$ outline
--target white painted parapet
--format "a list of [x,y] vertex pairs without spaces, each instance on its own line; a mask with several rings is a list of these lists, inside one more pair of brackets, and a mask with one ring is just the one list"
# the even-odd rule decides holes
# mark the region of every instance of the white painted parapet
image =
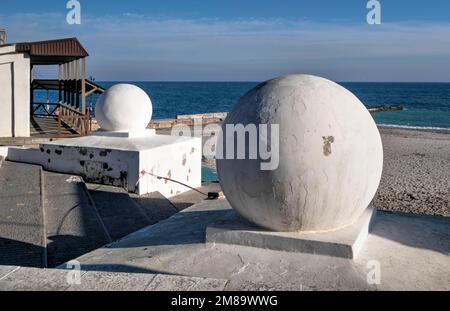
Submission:
[[135,138],[127,138],[100,136],[92,136],[63,140],[41,145],[39,150],[42,158],[42,165],[46,170],[81,175],[87,181],[95,183],[117,186],[125,188],[129,191],[141,195],[152,192],[158,191],[166,197],[170,197],[189,190],[189,188],[176,182],[157,178],[164,177],[179,181],[191,187],[196,188],[201,186],[201,139],[163,135],[154,135]]

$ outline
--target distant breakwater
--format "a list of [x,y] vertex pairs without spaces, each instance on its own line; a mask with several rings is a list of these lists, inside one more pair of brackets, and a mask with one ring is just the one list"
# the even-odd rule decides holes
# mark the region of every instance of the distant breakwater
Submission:
[[[216,112],[212,113],[190,114],[177,115],[175,119],[159,119],[151,120],[147,128],[156,129],[164,129],[171,128],[176,125],[181,125],[194,126],[194,119],[202,119],[202,123],[203,125],[216,123],[220,123],[224,121],[228,113],[226,112]],[[368,108],[369,113],[375,113],[393,110],[403,110],[403,107],[395,105],[384,105]],[[92,130],[94,131],[100,128],[96,120],[94,118],[92,121]]]

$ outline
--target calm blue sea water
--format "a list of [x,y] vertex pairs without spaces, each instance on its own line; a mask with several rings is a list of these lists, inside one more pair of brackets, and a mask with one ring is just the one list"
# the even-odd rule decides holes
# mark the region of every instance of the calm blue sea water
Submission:
[[[354,93],[368,107],[383,105],[401,105],[406,109],[402,111],[391,111],[373,114],[376,122],[381,125],[442,128],[450,128],[450,83],[340,83]],[[259,83],[255,82],[132,82],[142,88],[150,95],[153,103],[153,119],[173,118],[178,114],[185,114],[211,112],[228,111],[239,98],[239,97]],[[45,92],[36,93],[36,97],[40,100],[44,101],[48,98]],[[118,82],[98,82],[105,87],[109,87]],[[56,94],[49,94],[49,101],[56,100]],[[95,105],[96,97],[94,96],[87,101]]]

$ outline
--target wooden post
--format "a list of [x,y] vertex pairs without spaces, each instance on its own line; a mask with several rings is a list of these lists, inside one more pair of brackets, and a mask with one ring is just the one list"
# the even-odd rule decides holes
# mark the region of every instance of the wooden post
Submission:
[[60,110],[58,114],[58,123],[57,136],[60,137],[61,125],[62,127],[61,120],[61,116],[62,118],[61,114],[63,113],[63,108],[64,107],[60,106]]
[[58,100],[59,104],[63,103],[62,102],[62,89],[61,80],[62,72],[62,68],[61,64],[58,64]]
[[30,103],[31,111],[34,111],[33,107],[34,101],[34,91],[33,87],[34,75],[34,70],[33,65],[31,65],[30,76]]
[[67,104],[68,100],[67,95],[67,83],[68,71],[68,67],[67,63],[64,63],[64,104]]
[[80,74],[79,61],[78,58],[75,62],[75,68],[76,66],[75,75],[75,88],[76,104],[76,108],[79,109],[80,107],[80,101],[79,90],[80,92],[79,85],[79,78]]
[[71,107],[75,107],[75,92],[74,94],[75,88],[74,82],[75,78],[75,63],[73,60],[70,64],[71,68],[71,96]]
[[66,93],[67,97],[66,98],[66,103],[69,107],[70,103],[70,65],[68,62],[66,65],[67,73],[66,82],[67,86],[66,89]]
[[82,74],[81,81],[81,95],[82,103],[81,112],[84,114],[86,114],[86,89],[85,85],[86,73],[86,58],[82,58],[82,65],[81,76]]

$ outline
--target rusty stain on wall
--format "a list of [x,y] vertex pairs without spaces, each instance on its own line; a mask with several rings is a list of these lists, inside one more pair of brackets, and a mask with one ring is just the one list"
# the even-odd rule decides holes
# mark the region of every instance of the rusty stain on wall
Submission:
[[331,144],[334,143],[334,137],[332,136],[324,136],[322,137],[324,142],[323,149],[323,153],[325,156],[329,156],[332,152]]

